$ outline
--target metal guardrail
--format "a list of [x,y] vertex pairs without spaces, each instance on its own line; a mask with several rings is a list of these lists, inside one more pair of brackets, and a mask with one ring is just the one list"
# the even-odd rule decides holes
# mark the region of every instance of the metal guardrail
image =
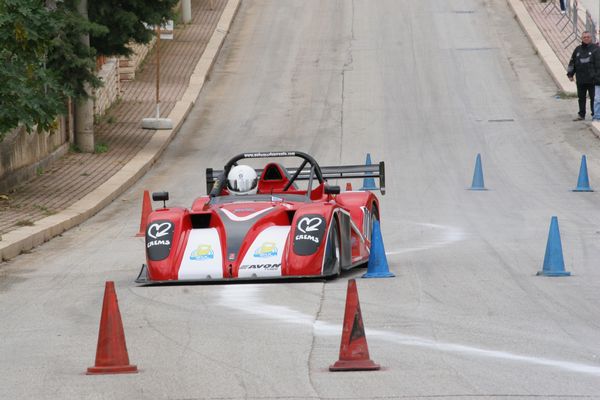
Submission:
[[557,26],[562,25],[560,29],[561,33],[570,26],[570,33],[561,41],[565,44],[565,49],[569,47],[578,40],[581,33],[580,31],[579,15],[583,10],[585,13],[585,19],[581,19],[585,26],[585,30],[593,33],[592,38],[593,43],[597,43],[600,41],[596,36],[598,33],[596,25],[588,9],[580,8],[578,0],[548,0],[546,5],[542,10],[542,12],[547,14],[555,10],[562,14],[560,18],[556,23]]

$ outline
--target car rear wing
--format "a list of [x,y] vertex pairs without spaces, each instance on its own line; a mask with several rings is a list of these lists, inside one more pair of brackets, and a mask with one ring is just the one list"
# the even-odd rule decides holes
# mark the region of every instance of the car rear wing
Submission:
[[[365,179],[365,184],[362,186],[367,190],[379,190],[383,196],[385,193],[385,163],[382,161],[376,164],[358,165],[332,166],[321,166],[320,168],[322,175],[325,180],[330,179]],[[211,193],[215,183],[219,179],[225,179],[223,175],[224,171],[206,168],[206,177],[207,193]],[[296,180],[310,180],[310,168],[304,168],[297,177]],[[379,187],[368,187],[366,179],[375,179],[376,177],[379,181]],[[293,176],[297,170],[296,168],[286,168],[289,174]],[[263,169],[256,169],[257,175],[261,176]]]

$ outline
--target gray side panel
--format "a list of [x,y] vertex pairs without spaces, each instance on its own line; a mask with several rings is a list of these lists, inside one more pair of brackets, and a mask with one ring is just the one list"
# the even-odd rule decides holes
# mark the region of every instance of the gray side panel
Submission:
[[342,212],[338,212],[337,215],[339,218],[340,225],[341,253],[341,265],[342,269],[346,269],[351,267],[352,263],[352,256],[351,233],[351,217],[347,214]]
[[[274,208],[251,219],[243,221],[233,221],[219,209],[218,212],[226,231],[226,240],[227,252],[225,256],[225,261],[233,261],[238,258],[240,248],[248,232],[257,221],[274,210]],[[229,257],[233,254],[233,258]]]

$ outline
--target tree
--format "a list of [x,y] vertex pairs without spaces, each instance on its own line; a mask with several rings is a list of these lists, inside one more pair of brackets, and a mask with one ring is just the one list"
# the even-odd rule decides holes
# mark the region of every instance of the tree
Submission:
[[118,55],[131,55],[131,50],[127,46],[130,42],[147,43],[153,38],[153,31],[148,29],[147,25],[154,25],[163,24],[168,20],[174,18],[174,8],[179,0],[96,0],[89,3],[88,13],[90,21],[109,27],[110,31],[106,34],[100,33],[96,34],[90,33],[90,44],[100,54],[109,56]]
[[[95,0],[89,2],[89,22],[77,12],[78,0],[0,0],[0,91],[0,142],[4,133],[22,125],[30,132],[36,127],[39,131],[50,129],[57,116],[65,113],[68,98],[80,99],[87,96],[85,89],[86,83],[97,88],[101,83],[95,75],[95,55],[128,55],[132,51],[126,46],[131,42],[148,43],[154,34],[145,25],[156,25],[174,17],[173,9],[178,0]],[[90,36],[90,47],[84,45],[80,38],[86,34]]]
[[66,112],[67,99],[71,97],[78,98],[86,95],[83,87],[86,82],[98,87],[99,81],[94,75],[95,57],[94,52],[80,43],[79,36],[83,31],[99,35],[108,31],[106,27],[85,21],[75,11],[75,0],[61,1],[47,8],[42,0],[0,0],[0,82],[4,82],[0,87],[0,141],[4,133],[22,124],[29,132],[35,128],[40,131],[49,129],[53,124],[57,116]]

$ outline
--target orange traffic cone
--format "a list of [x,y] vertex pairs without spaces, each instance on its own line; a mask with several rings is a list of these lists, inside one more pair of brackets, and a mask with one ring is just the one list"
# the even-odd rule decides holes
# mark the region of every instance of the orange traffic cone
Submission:
[[136,235],[136,237],[141,237],[145,236],[145,232],[147,224],[148,216],[153,210],[151,204],[149,192],[148,190],[145,190],[143,196],[143,200],[141,218],[140,227],[139,231]]
[[352,188],[352,184],[349,182],[347,182],[346,185],[346,191],[350,191],[354,190]]
[[113,281],[106,281],[105,290],[99,332],[95,365],[87,369],[87,375],[97,374],[138,373],[137,366],[129,364],[129,359],[127,350],[122,322],[118,306],[118,302]]
[[376,370],[380,369],[380,365],[374,363],[369,357],[368,347],[365,335],[355,279],[349,279],[348,285],[344,321],[340,350],[340,355],[339,360],[329,367],[329,371],[347,371]]

